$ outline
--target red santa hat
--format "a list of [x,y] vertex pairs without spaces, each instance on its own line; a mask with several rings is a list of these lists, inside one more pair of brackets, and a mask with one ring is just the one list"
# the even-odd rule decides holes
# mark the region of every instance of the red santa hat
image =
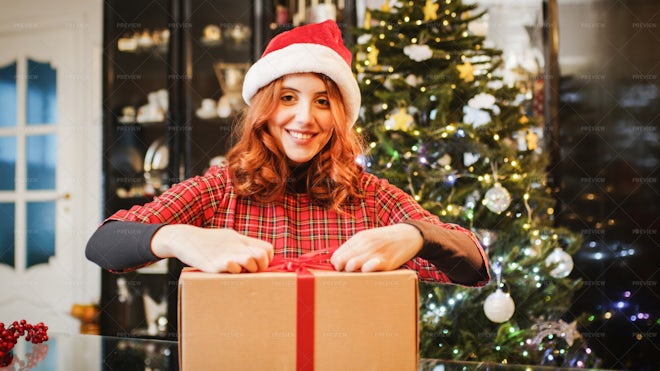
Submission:
[[309,24],[295,28],[277,35],[271,40],[259,60],[253,64],[245,75],[242,94],[244,100],[248,104],[257,91],[271,82],[287,74],[313,72],[325,75],[335,82],[340,90],[351,125],[357,121],[359,111],[361,103],[361,94],[356,80],[351,70],[352,53],[343,44],[341,32],[336,23],[330,19],[321,23]]

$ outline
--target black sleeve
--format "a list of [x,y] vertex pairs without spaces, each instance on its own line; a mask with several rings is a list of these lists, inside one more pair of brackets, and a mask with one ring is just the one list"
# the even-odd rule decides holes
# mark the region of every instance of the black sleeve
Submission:
[[110,221],[100,226],[89,239],[85,251],[87,259],[108,270],[119,272],[141,267],[160,259],[151,252],[151,240],[155,232],[164,224],[149,224],[136,222],[114,221]]
[[417,256],[431,263],[450,278],[452,282],[464,285],[472,286],[479,282],[488,281],[490,276],[484,260],[480,252],[481,248],[464,233],[460,231],[443,228],[428,222],[417,220],[406,220],[405,223],[416,227],[422,235],[424,241],[422,247]]

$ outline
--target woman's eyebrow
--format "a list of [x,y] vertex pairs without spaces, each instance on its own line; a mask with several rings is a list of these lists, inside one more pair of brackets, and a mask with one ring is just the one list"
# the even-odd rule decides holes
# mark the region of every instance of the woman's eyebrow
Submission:
[[[300,90],[292,87],[286,86],[282,86],[282,90],[288,90],[298,93],[302,92]],[[322,91],[315,92],[312,94],[319,95],[326,95],[328,94],[326,90],[322,90]]]

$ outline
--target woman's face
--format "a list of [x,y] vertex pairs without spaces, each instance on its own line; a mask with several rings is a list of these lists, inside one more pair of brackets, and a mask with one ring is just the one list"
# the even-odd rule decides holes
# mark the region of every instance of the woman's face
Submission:
[[268,119],[268,129],[272,136],[283,150],[291,164],[298,165],[309,161],[322,150],[331,138],[334,128],[334,120],[330,108],[330,102],[323,79],[312,73],[286,75],[282,81],[282,86],[277,107]]

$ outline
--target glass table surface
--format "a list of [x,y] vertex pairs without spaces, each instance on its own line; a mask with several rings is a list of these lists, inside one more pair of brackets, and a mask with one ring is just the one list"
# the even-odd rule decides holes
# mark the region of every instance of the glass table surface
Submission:
[[[100,336],[96,335],[62,334],[49,334],[49,340],[41,344],[31,344],[21,337],[13,350],[13,358],[10,364],[4,367],[0,367],[0,371],[10,370],[79,371],[130,371],[134,370],[147,371],[170,371],[179,370],[178,353],[178,342],[171,341],[137,338]],[[568,370],[572,369],[543,366],[513,365],[506,365],[488,362],[467,362],[447,361],[431,359],[420,359],[418,371],[496,370],[509,371],[518,370],[525,371]]]

